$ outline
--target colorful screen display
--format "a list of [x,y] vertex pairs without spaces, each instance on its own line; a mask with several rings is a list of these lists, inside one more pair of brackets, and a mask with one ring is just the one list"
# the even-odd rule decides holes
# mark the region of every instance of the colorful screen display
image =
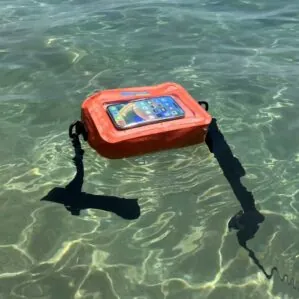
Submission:
[[139,126],[152,123],[159,122],[164,120],[168,120],[180,118],[184,117],[184,112],[182,108],[177,104],[173,97],[169,96],[158,97],[138,100],[128,102],[113,104],[108,106],[107,111],[116,127],[120,129],[125,129]]

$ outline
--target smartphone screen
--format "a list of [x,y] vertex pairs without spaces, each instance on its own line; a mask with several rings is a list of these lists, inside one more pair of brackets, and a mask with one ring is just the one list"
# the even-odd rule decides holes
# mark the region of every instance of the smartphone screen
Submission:
[[177,103],[173,97],[169,96],[164,96],[160,97],[157,97],[145,99],[141,99],[127,102],[112,104],[107,107],[107,111],[115,126],[120,129],[126,129],[153,123],[160,122],[164,120],[170,120],[184,117],[184,111]]

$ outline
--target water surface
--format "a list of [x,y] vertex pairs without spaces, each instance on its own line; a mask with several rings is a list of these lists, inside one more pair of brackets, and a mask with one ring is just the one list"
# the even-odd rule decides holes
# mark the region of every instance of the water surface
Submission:
[[298,52],[299,8],[297,1],[202,1],[188,0],[164,1],[160,0],[124,1],[2,0],[0,11],[0,154],[0,200],[2,215],[0,230],[0,298],[150,299],[299,298],[298,292],[279,280],[277,274],[269,281],[237,241],[236,232],[228,232],[227,222],[241,208],[215,158],[204,145],[114,161],[99,156],[83,142],[85,175],[83,189],[89,196],[87,200],[105,207],[106,196],[125,198],[132,201],[122,201],[123,208],[140,206],[140,217],[132,220],[124,219],[116,213],[94,208],[82,210],[79,216],[73,215],[61,204],[42,200],[53,188],[64,187],[74,178],[73,150],[67,132],[69,124],[80,117],[80,106],[85,98],[97,90],[133,86],[152,85],[167,81],[173,81],[183,85],[194,98],[209,100],[210,109],[233,152],[241,162],[246,172],[241,182],[253,193],[256,206],[265,218],[254,238],[247,243],[267,272],[276,265],[282,274],[297,278],[299,272],[298,257],[299,161],[298,114],[299,56]]

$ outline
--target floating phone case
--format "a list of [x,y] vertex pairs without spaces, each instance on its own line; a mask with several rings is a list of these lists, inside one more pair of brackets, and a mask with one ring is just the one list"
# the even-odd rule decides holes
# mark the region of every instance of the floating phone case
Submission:
[[[194,100],[191,96],[181,85],[171,82],[167,82],[154,86],[134,87],[106,90],[98,92],[89,97],[82,103],[81,110],[81,118],[88,135],[88,143],[93,148],[101,155],[107,158],[113,159],[117,159],[146,154],[147,153],[188,146],[204,142],[209,124],[211,123],[212,118],[208,112]],[[106,110],[107,105],[118,102],[125,102],[138,99],[157,97],[159,96],[172,96],[185,113],[184,118],[175,119],[123,130],[118,130],[112,122]]]

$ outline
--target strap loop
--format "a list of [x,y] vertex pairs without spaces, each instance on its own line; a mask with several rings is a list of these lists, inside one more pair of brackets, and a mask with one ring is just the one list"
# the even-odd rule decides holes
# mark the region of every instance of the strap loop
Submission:
[[209,109],[209,104],[205,101],[198,101],[198,102],[201,106],[204,105],[205,106],[204,108],[207,112]]
[[84,141],[87,141],[88,137],[87,132],[85,128],[83,123],[81,121],[77,120],[78,121],[74,121],[69,127],[69,136],[72,140],[73,139],[77,137],[82,134]]

